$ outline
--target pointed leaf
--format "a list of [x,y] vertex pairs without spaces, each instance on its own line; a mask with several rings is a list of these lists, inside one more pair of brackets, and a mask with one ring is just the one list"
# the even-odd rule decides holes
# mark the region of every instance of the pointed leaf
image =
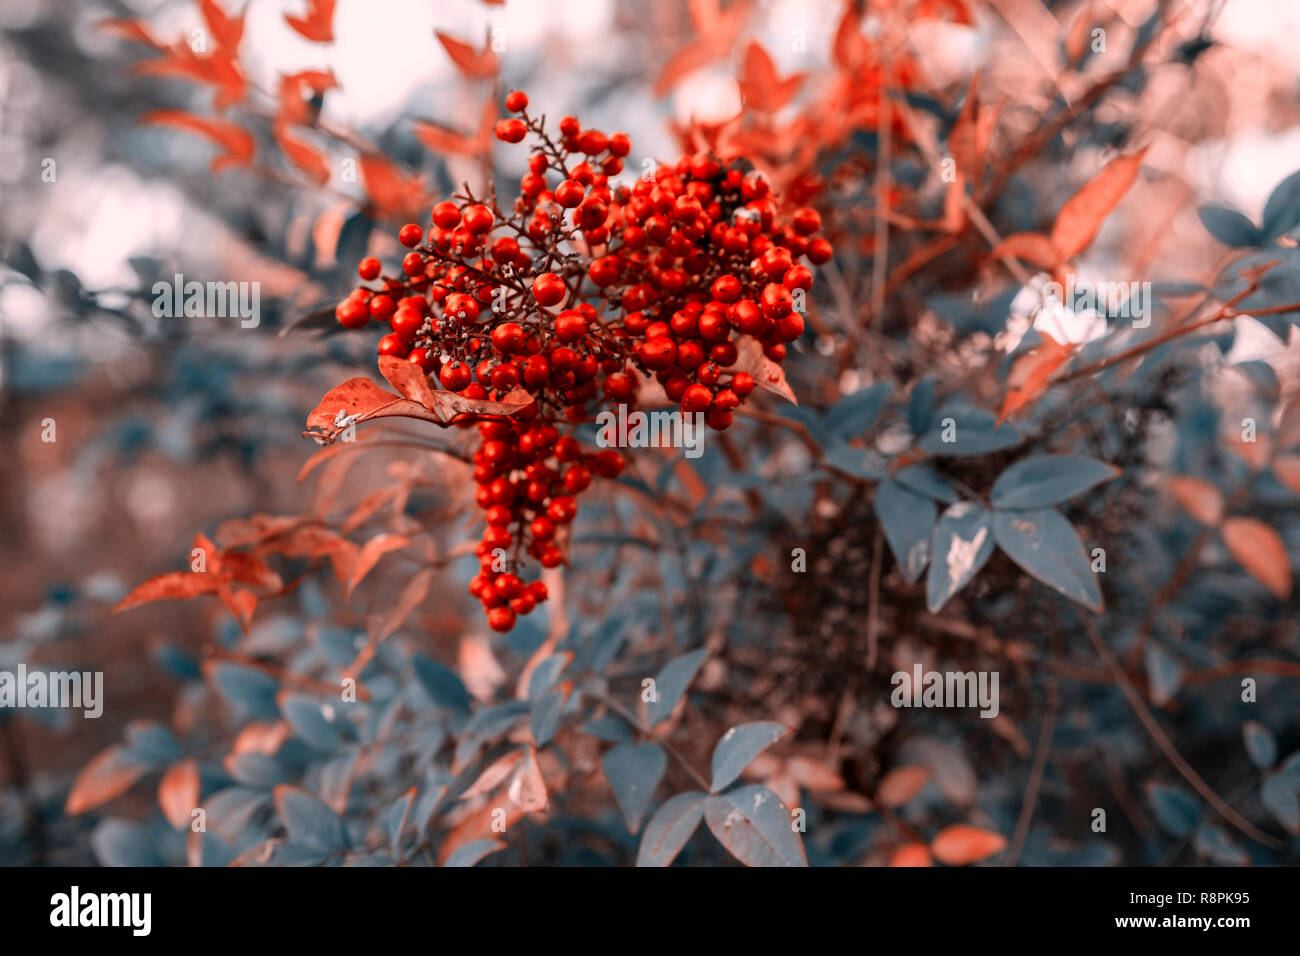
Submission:
[[1036,511],[1012,512],[994,512],[994,538],[1000,548],[1021,568],[1040,581],[1094,612],[1102,613],[1103,601],[1098,584],[1076,530],[1061,514],[1052,508]]

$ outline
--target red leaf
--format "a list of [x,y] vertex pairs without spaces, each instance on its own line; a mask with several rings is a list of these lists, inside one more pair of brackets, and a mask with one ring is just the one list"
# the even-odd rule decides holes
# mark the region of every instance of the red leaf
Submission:
[[1009,417],[1036,400],[1046,389],[1053,375],[1073,354],[1077,346],[1069,343],[1059,343],[1050,334],[1039,331],[1045,342],[1015,361],[1008,376],[1008,390],[996,423],[999,425]]
[[148,767],[135,761],[121,745],[113,745],[89,761],[78,774],[68,794],[65,805],[65,812],[72,817],[109,801],[127,790],[148,771]]
[[291,28],[310,41],[321,43],[332,43],[334,39],[332,22],[335,8],[335,0],[307,0],[307,15],[302,17],[285,14],[284,19]]
[[274,136],[278,145],[288,159],[310,179],[320,185],[327,183],[331,175],[329,164],[326,155],[315,147],[291,136],[286,123],[277,123],[274,128]]
[[338,434],[350,426],[373,418],[398,416],[415,418],[442,424],[442,418],[415,402],[385,391],[366,378],[357,377],[349,380],[329,391],[307,418],[308,433],[322,443],[332,442]]
[[498,114],[495,98],[489,96],[481,112],[479,127],[474,133],[468,135],[446,126],[429,120],[414,120],[413,133],[428,149],[438,154],[474,156],[488,152],[493,140],[493,130]]
[[1073,258],[1090,244],[1103,221],[1129,189],[1136,177],[1147,149],[1114,159],[1095,177],[1066,202],[1059,211],[1051,233],[1051,240],[1062,260]]
[[280,591],[283,587],[283,582],[279,574],[274,571],[259,557],[238,551],[227,551],[222,553],[222,570],[234,580],[247,585],[271,592]]
[[1278,482],[1293,492],[1300,494],[1300,455],[1280,455],[1271,463],[1272,471]]
[[225,151],[211,161],[212,172],[219,172],[227,166],[245,165],[251,162],[255,149],[255,140],[251,133],[233,122],[201,117],[179,110],[164,109],[151,111],[139,117],[139,124],[163,125],[181,129],[207,138],[218,144]]
[[1292,587],[1292,574],[1285,545],[1276,531],[1269,525],[1258,519],[1246,517],[1230,517],[1223,524],[1221,531],[1227,549],[1249,574],[1260,582],[1278,599],[1283,600],[1289,597]]
[[964,824],[957,824],[945,828],[939,832],[931,842],[930,848],[936,858],[947,865],[963,865],[977,862],[1002,851],[1006,845],[1006,840],[1001,834]]
[[497,73],[499,65],[497,56],[488,44],[481,50],[477,50],[471,46],[439,30],[434,33],[457,68],[466,76],[472,79],[486,79],[492,77]]
[[861,23],[860,16],[854,4],[846,4],[845,12],[837,28],[832,47],[835,64],[844,71],[851,73],[867,63],[871,55],[871,46],[861,32]]
[[189,824],[194,810],[198,806],[200,795],[200,779],[197,762],[192,758],[188,758],[171,766],[163,776],[159,784],[158,799],[164,815],[173,828],[179,829]]
[[747,335],[740,339],[738,360],[733,367],[733,371],[744,371],[750,374],[759,386],[784,398],[794,404],[798,404],[797,398],[788,383],[782,367],[764,356],[761,343]]
[[179,571],[161,574],[151,578],[139,585],[118,603],[113,610],[113,614],[142,604],[162,600],[180,600],[189,599],[203,594],[214,593],[220,584],[215,574],[203,572]]
[[235,590],[222,586],[217,592],[219,598],[236,619],[242,631],[246,633],[251,625],[251,621],[258,602],[257,596],[250,591],[244,590]]

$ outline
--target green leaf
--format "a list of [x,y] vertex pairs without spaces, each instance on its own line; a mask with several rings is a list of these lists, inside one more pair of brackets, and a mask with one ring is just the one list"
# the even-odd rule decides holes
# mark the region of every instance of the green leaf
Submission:
[[1275,239],[1294,228],[1300,221],[1300,170],[1283,179],[1275,188],[1266,202],[1262,218],[1262,231],[1268,239]]
[[1013,464],[1003,471],[994,484],[990,498],[991,505],[1000,510],[1014,509],[1019,510],[1043,508],[1069,499],[1102,482],[1112,479],[1120,474],[1120,470],[1106,463],[1090,458],[1056,455],[1034,455]]
[[1198,209],[1198,217],[1209,233],[1225,245],[1236,248],[1248,248],[1260,245],[1264,238],[1262,233],[1245,215],[1234,209],[1218,205],[1206,205]]
[[1148,783],[1147,794],[1159,825],[1173,836],[1182,837],[1191,832],[1200,819],[1200,808],[1192,797],[1181,788]]
[[895,481],[909,490],[947,504],[955,504],[959,499],[959,495],[935,469],[928,465],[915,465],[899,470],[893,477]]
[[470,695],[458,675],[435,660],[420,654],[415,654],[412,658],[412,664],[415,675],[421,686],[436,705],[457,712],[470,713]]
[[344,821],[325,803],[307,792],[292,786],[282,784],[275,788],[274,797],[276,808],[288,831],[290,841],[295,845],[316,851],[331,852],[346,849],[349,842]]
[[716,793],[732,783],[761,752],[790,731],[782,725],[774,722],[753,722],[732,727],[716,744],[713,752],[711,766],[711,792]]
[[976,575],[994,551],[994,538],[992,530],[992,514],[975,502],[964,501],[951,505],[940,518],[934,529],[932,541],[932,558],[927,579],[927,606],[931,613],[936,612]]
[[838,438],[845,440],[860,436],[872,427],[887,403],[891,389],[889,383],[878,383],[843,397],[827,412],[826,421],[829,431]]
[[1262,803],[1286,830],[1293,835],[1300,834],[1300,799],[1295,782],[1282,773],[1274,772],[1266,776],[1261,786],[1260,795]]
[[1155,642],[1147,642],[1144,651],[1144,656],[1149,682],[1152,701],[1162,707],[1171,700],[1182,685],[1182,668],[1177,658]]
[[1193,841],[1196,852],[1200,855],[1222,865],[1237,866],[1248,866],[1251,858],[1230,836],[1220,828],[1212,824],[1202,823],[1197,829]]
[[506,844],[501,841],[493,839],[482,839],[467,843],[458,848],[444,863],[444,867],[465,868],[474,866],[484,858],[489,855],[505,848]]
[[588,721],[579,728],[581,732],[595,737],[608,743],[628,743],[633,741],[635,737],[631,729],[624,720],[613,717],[603,717]]
[[873,450],[840,444],[827,451],[822,460],[824,464],[852,476],[869,481],[877,481],[886,474],[885,459],[878,453]]
[[704,808],[705,822],[716,838],[739,860],[749,866],[808,866],[800,837],[793,831],[789,812],[773,792],[763,785],[751,785],[737,788],[724,794],[709,797]]
[[532,700],[530,716],[530,729],[538,747],[545,746],[553,737],[559,725],[569,695],[563,690],[555,687]]
[[995,512],[993,525],[995,542],[1018,565],[1033,577],[1094,612],[1101,613],[1104,607],[1098,583],[1092,571],[1081,540],[1072,525],[1058,512],[1051,508],[1037,511]]
[[638,744],[621,744],[610,749],[602,759],[603,769],[630,832],[634,833],[639,829],[642,818],[652,799],[654,791],[666,768],[667,756],[658,745],[648,741]]
[[641,867],[666,867],[672,862],[695,831],[704,816],[704,806],[708,795],[697,791],[690,791],[670,797],[653,815],[647,825],[639,848],[636,866]]
[[1244,742],[1251,761],[1260,769],[1267,769],[1273,765],[1277,758],[1277,745],[1274,737],[1267,727],[1257,721],[1249,720],[1244,722],[1242,726]]
[[285,716],[297,735],[313,748],[327,752],[332,751],[342,742],[343,736],[342,728],[334,723],[334,715],[326,716],[325,708],[332,705],[324,705],[317,699],[301,695],[291,695],[284,700],[282,707]]
[[874,506],[887,542],[905,578],[910,582],[916,582],[928,562],[931,533],[937,516],[937,508],[932,500],[907,489],[892,479],[885,479],[876,488]]
[[647,707],[649,727],[653,727],[669,716],[708,655],[707,649],[699,649],[672,660],[661,670],[655,679],[655,700],[649,702]]

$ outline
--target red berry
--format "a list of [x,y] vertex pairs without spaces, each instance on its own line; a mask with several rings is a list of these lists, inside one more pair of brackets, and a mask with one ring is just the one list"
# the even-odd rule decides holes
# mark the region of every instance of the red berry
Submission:
[[357,329],[364,328],[370,320],[368,305],[359,299],[347,298],[336,307],[335,312],[336,318],[343,327],[350,329]]
[[534,540],[541,541],[548,541],[555,536],[556,528],[555,522],[548,517],[543,515],[538,517],[531,523],[530,528],[531,534]]
[[776,283],[769,283],[763,290],[761,301],[763,313],[769,318],[774,320],[782,318],[790,314],[793,307],[793,300],[789,290],[783,286]]
[[638,350],[638,355],[642,363],[649,369],[653,371],[667,369],[676,361],[677,353],[677,348],[674,342],[665,336],[661,336],[649,339],[642,343]]
[[735,276],[729,275],[718,276],[711,286],[711,293],[714,299],[726,303],[732,303],[737,301],[742,293],[741,283]]
[[738,372],[733,375],[730,385],[730,389],[739,397],[743,399],[752,393],[756,383],[751,375],[745,372]]
[[807,236],[821,230],[821,216],[815,209],[804,207],[797,210],[793,215],[791,222],[794,231],[801,236]]
[[566,179],[557,186],[554,192],[556,202],[566,208],[574,208],[581,204],[586,195],[586,191],[582,184],[572,179]]
[[400,229],[398,236],[400,243],[408,248],[413,248],[420,244],[423,238],[423,231],[422,227],[414,223],[408,223]]
[[588,468],[580,464],[574,464],[567,469],[564,475],[563,481],[565,489],[571,494],[576,494],[586,489],[591,484],[591,473]]
[[516,623],[516,614],[512,609],[506,606],[497,606],[488,610],[487,615],[488,624],[494,630],[500,632],[509,632]]
[[526,94],[521,91],[516,90],[508,93],[505,99],[505,106],[508,112],[522,112],[528,107],[528,98]]
[[378,354],[387,355],[399,358],[406,358],[411,345],[396,334],[388,334],[381,337],[378,343]]
[[439,360],[438,355],[433,351],[423,348],[415,348],[408,354],[408,361],[419,366],[426,373],[432,372],[437,365]]
[[567,290],[563,281],[557,274],[548,272],[540,275],[535,278],[532,285],[533,296],[541,306],[552,306],[557,304],[565,298]]
[[570,309],[561,312],[556,319],[554,328],[556,337],[560,342],[573,342],[579,340],[587,333],[587,321],[580,311]]
[[596,473],[605,478],[610,479],[616,478],[623,470],[625,462],[622,454],[615,449],[607,449],[598,453],[592,461],[592,466]]
[[422,276],[425,272],[425,263],[423,257],[417,252],[412,252],[403,257],[402,266],[404,273],[411,277]]
[[506,322],[494,329],[491,334],[491,340],[494,347],[501,355],[508,355],[521,351],[523,346],[525,335],[522,326],[514,322]]
[[435,224],[441,228],[449,230],[458,226],[461,221],[461,213],[459,208],[453,203],[449,201],[441,201],[434,206],[432,212],[432,218]]
[[439,380],[443,387],[452,391],[459,391],[466,388],[471,383],[471,376],[470,369],[463,363],[454,360],[443,365],[439,374]]
[[464,211],[463,218],[465,227],[471,234],[485,234],[491,230],[494,220],[493,212],[486,206],[481,204],[469,205]]
[[368,281],[378,278],[381,272],[382,268],[380,261],[374,257],[365,257],[360,262],[358,266],[358,273],[361,279]]
[[396,305],[388,294],[377,294],[370,299],[368,307],[371,318],[381,322],[387,321],[393,316]]
[[410,342],[422,327],[425,319],[413,309],[403,307],[392,316],[390,323],[393,332],[406,341]]
[[513,118],[499,120],[495,126],[495,135],[501,141],[509,143],[519,143],[526,137],[527,127],[523,119]]
[[693,384],[686,388],[680,398],[682,410],[689,413],[703,412],[708,409],[714,398],[713,394],[707,386],[700,384]]
[[480,310],[478,302],[471,296],[461,293],[455,293],[447,298],[444,307],[444,314],[453,317],[463,326],[472,325],[479,318]]
[[777,336],[783,342],[793,342],[802,336],[805,326],[803,318],[798,312],[792,312],[777,321],[776,327]]
[[547,515],[550,519],[558,524],[566,524],[571,522],[577,514],[577,505],[575,499],[570,495],[562,495],[554,498],[547,509]]
[[809,243],[806,255],[812,263],[820,265],[830,261],[833,256],[833,248],[830,242],[823,238],[818,238]]

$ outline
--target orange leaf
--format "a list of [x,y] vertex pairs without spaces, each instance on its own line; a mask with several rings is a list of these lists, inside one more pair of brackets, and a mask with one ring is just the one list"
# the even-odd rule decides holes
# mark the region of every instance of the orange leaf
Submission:
[[227,166],[245,165],[251,162],[255,149],[255,140],[251,133],[233,122],[201,117],[179,110],[164,109],[147,112],[138,119],[139,124],[163,125],[181,129],[207,138],[218,144],[225,151],[211,161],[212,172],[219,172]]
[[114,607],[113,614],[142,604],[162,600],[186,600],[203,594],[214,593],[219,585],[219,579],[213,574],[206,572],[181,571],[161,574],[147,580],[135,588]]
[[197,762],[191,757],[172,765],[163,776],[159,784],[158,799],[164,815],[173,828],[180,828],[189,824],[194,810],[198,805],[200,796],[200,780]]
[[416,210],[425,205],[428,192],[422,180],[401,170],[384,156],[372,153],[363,155],[359,160],[366,194],[380,216],[392,215],[410,218]]
[[220,599],[235,617],[242,631],[247,633],[258,602],[258,597],[249,590],[239,590],[222,587],[216,592]]
[[1279,599],[1284,600],[1289,597],[1292,587],[1292,575],[1286,548],[1280,536],[1271,526],[1255,518],[1243,517],[1230,517],[1224,523],[1221,530],[1225,544],[1232,555],[1247,571]]
[[1277,457],[1272,464],[1272,470],[1276,478],[1283,486],[1296,493],[1300,494],[1300,455],[1283,455]]
[[222,49],[233,55],[242,39],[244,31],[244,24],[247,6],[236,16],[231,16],[214,0],[197,0],[200,10],[217,48]]
[[1053,374],[1070,358],[1077,346],[1069,343],[1059,343],[1050,335],[1039,330],[1044,342],[1016,360],[1008,376],[1008,390],[996,423],[998,426],[1009,417],[1033,402],[1046,390]]
[[320,185],[327,183],[331,175],[327,156],[319,149],[291,136],[286,123],[276,123],[274,129],[275,140],[287,158],[312,181]]
[[1092,241],[1105,218],[1115,207],[1134,182],[1147,150],[1143,149],[1136,153],[1115,158],[1095,177],[1066,202],[1059,211],[1051,233],[1051,240],[1061,259],[1071,259],[1086,248]]
[[353,564],[346,588],[346,595],[350,599],[352,591],[386,553],[403,548],[410,543],[410,538],[404,536],[381,533],[366,542],[359,551]]
[[883,805],[889,807],[897,807],[905,805],[917,796],[928,782],[931,772],[927,766],[911,765],[896,768],[888,772],[878,785],[877,796]]
[[332,71],[309,70],[293,74],[282,75],[280,81],[279,108],[278,121],[298,125],[310,122],[312,118],[307,95],[322,96],[329,90],[340,88],[337,79]]
[[930,849],[937,860],[949,865],[965,865],[985,859],[1002,851],[1006,845],[1006,840],[1001,834],[964,824],[957,824],[945,828],[937,834],[930,844]]
[[247,81],[237,59],[229,51],[218,48],[208,55],[200,56],[183,43],[168,48],[162,57],[134,64],[130,70],[136,76],[172,76],[216,87],[215,108],[220,111],[243,100],[247,90]]
[[866,63],[871,56],[871,47],[861,31],[861,20],[855,4],[845,4],[845,12],[837,28],[832,47],[835,64],[846,72],[853,72]]
[[1200,523],[1209,526],[1216,526],[1223,520],[1224,500],[1222,494],[1216,486],[1206,480],[1189,476],[1171,476],[1166,482],[1169,492],[1183,509]]
[[307,0],[307,13],[304,18],[285,14],[284,19],[291,28],[307,39],[319,43],[331,43],[334,39],[332,22],[334,14],[335,0]]
[[909,843],[897,848],[891,856],[888,866],[895,867],[928,867],[932,865],[932,859],[929,851],[923,843]]
[[763,46],[756,41],[751,41],[748,45],[743,59],[740,86],[747,104],[756,110],[774,112],[783,108],[796,93],[804,78],[802,74],[795,74],[784,79],[780,78],[773,60]]
[[147,766],[135,761],[121,745],[113,745],[89,761],[78,774],[68,794],[65,805],[65,812],[72,817],[109,801],[129,789],[148,770]]
[[499,64],[497,55],[493,52],[489,43],[481,50],[477,50],[471,46],[439,30],[434,33],[457,68],[466,76],[472,79],[486,79],[492,77],[497,73]]
[[1036,233],[1018,233],[1004,239],[992,250],[991,255],[995,258],[1013,257],[1025,260],[1041,269],[1049,271],[1053,270],[1059,262],[1061,258],[1057,249],[1047,237]]
[[106,32],[159,50],[163,49],[163,45],[156,40],[145,25],[140,20],[114,18],[103,20],[98,24],[98,28]]

